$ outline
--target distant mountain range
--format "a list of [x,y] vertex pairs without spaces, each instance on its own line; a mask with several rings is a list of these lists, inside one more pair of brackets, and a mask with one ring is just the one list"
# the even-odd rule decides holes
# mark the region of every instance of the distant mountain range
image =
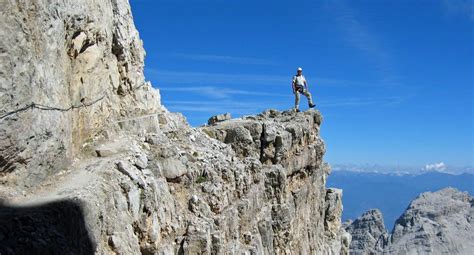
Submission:
[[415,199],[420,193],[428,191],[435,191],[447,187],[451,187],[474,194],[474,175],[469,173],[459,174],[456,175],[434,171],[430,171],[419,174],[394,174],[370,172],[359,172],[340,170],[332,172],[328,179],[327,186],[339,188],[343,189],[343,220],[355,219],[368,210],[376,207],[382,211],[387,229],[391,231],[394,223],[399,216],[405,211],[411,200]]
[[362,172],[381,173],[397,175],[415,174],[419,174],[431,172],[435,171],[438,172],[452,174],[461,174],[463,173],[474,174],[474,166],[458,166],[447,164],[441,161],[442,162],[438,162],[422,165],[391,165],[369,164],[331,164],[333,171],[339,171]]

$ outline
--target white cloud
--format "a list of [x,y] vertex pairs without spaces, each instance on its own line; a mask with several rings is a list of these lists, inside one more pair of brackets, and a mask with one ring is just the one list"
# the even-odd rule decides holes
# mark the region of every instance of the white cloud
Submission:
[[365,24],[359,20],[357,13],[350,5],[351,1],[338,0],[340,1],[329,1],[329,9],[333,12],[334,18],[339,25],[343,37],[348,43],[374,61],[375,68],[382,77],[380,81],[385,86],[396,86],[399,82],[399,75],[395,73],[392,57],[387,48],[383,46],[383,42],[380,37]]
[[287,97],[291,94],[281,94],[251,90],[234,89],[230,88],[213,86],[194,86],[192,87],[166,87],[160,88],[160,90],[166,92],[166,91],[171,92],[181,92],[198,94],[206,96],[211,98],[218,99],[227,99],[234,95],[258,96],[273,97]]
[[233,74],[221,73],[204,72],[182,71],[170,71],[162,70],[158,71],[153,69],[147,68],[148,73],[156,78],[160,83],[167,84],[218,84],[216,85],[225,84],[238,84],[254,86],[257,84],[267,84],[284,85],[289,86],[291,82],[291,75],[287,76],[279,75],[241,74],[237,73]]
[[[147,75],[157,81],[160,84],[155,84],[160,88],[162,84],[202,84],[217,85],[221,86],[223,84],[243,85],[254,86],[258,85],[279,86],[286,86],[290,87],[292,74],[284,75],[247,74],[241,73],[218,73],[206,72],[184,71],[178,71],[158,70],[151,68],[146,68]],[[311,89],[312,86],[339,87],[345,87],[349,86],[354,87],[376,87],[383,86],[383,84],[376,82],[366,82],[350,80],[319,77],[312,77],[309,73],[307,77]]]
[[264,59],[248,57],[239,57],[223,55],[201,54],[189,54],[175,53],[170,55],[175,57],[193,60],[200,61],[216,62],[223,63],[234,64],[257,65],[276,65],[276,63],[272,61]]
[[443,162],[439,162],[439,163],[428,164],[423,167],[423,170],[426,171],[445,171],[447,169],[447,165]]

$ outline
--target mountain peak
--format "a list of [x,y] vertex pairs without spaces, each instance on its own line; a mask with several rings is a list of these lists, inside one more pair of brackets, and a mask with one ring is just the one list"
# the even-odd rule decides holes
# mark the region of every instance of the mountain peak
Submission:
[[424,253],[467,254],[474,249],[471,241],[474,237],[471,221],[474,217],[474,198],[467,193],[448,187],[435,192],[424,192],[412,201],[406,210],[395,223],[392,233],[388,235],[383,224],[381,211],[371,209],[345,228],[352,235],[351,252],[358,253],[418,254]]

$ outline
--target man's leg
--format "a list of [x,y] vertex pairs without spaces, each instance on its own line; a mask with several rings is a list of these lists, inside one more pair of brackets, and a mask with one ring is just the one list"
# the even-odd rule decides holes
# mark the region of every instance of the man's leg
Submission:
[[308,104],[310,107],[314,107],[314,103],[313,102],[311,93],[307,90],[306,91],[305,89],[304,94],[307,98],[308,100]]
[[300,93],[301,92],[297,91],[295,93],[295,110],[298,110],[299,106],[300,98]]

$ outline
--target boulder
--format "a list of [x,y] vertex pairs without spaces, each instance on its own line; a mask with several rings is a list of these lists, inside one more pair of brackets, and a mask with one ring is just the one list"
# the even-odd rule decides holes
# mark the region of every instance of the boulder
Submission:
[[113,149],[114,148],[105,147],[101,146],[101,147],[96,148],[96,150],[95,150],[98,157],[108,157],[113,155],[117,153],[117,150]]
[[224,113],[226,114],[221,114],[213,116],[208,120],[208,125],[213,125],[219,122],[220,122],[232,119],[230,113]]
[[148,159],[145,153],[140,153],[135,156],[135,166],[140,169],[144,169],[147,168],[148,164]]
[[124,161],[118,161],[116,164],[118,170],[122,173],[128,176],[133,181],[139,185],[143,188],[146,187],[146,184],[142,177],[138,175],[138,169],[137,169],[129,163]]
[[172,180],[182,176],[186,174],[187,173],[187,169],[185,165],[178,159],[174,158],[167,158],[160,160],[160,162],[163,176],[168,180]]

